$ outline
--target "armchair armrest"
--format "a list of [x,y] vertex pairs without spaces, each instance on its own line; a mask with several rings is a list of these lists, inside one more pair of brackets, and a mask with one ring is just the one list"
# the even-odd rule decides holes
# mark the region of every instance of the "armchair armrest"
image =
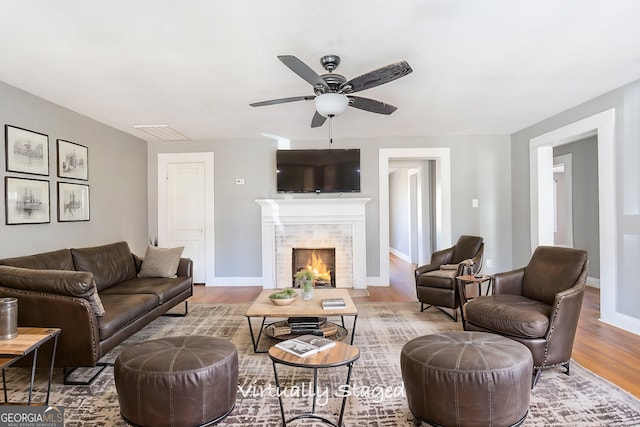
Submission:
[[416,268],[415,271],[415,276],[417,277],[423,273],[439,269],[441,265],[448,263],[451,258],[451,256],[454,248],[449,248],[438,251],[432,252],[430,263]]
[[517,269],[507,272],[499,273],[494,276],[493,289],[494,294],[502,294],[521,295],[522,284],[522,280],[524,276],[524,268]]
[[546,357],[546,363],[553,364],[559,363],[570,358],[582,305],[584,293],[584,284],[581,283],[571,288],[556,294],[550,318],[550,325],[546,336],[548,351]]

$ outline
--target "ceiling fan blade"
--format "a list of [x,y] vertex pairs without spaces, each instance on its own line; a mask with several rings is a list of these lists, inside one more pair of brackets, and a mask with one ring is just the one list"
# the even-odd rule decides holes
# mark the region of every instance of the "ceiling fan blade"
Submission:
[[282,98],[270,100],[252,103],[251,102],[250,106],[255,107],[271,105],[305,100],[313,100],[316,96],[298,96],[294,97]]
[[295,73],[309,83],[314,87],[319,86],[325,89],[325,90],[329,90],[329,88],[325,81],[314,71],[308,66],[303,62],[296,57],[292,55],[281,55],[277,57],[289,68]]
[[321,127],[325,122],[327,118],[321,115],[316,111],[312,119],[311,126],[312,128]]
[[392,114],[393,112],[397,110],[397,107],[383,102],[367,98],[360,97],[356,96],[347,96],[350,100],[349,106],[371,112],[388,115]]
[[348,81],[341,86],[341,90],[345,93],[351,93],[364,90],[393,81],[406,75],[412,72],[412,69],[406,61],[403,61],[394,63],[369,72]]

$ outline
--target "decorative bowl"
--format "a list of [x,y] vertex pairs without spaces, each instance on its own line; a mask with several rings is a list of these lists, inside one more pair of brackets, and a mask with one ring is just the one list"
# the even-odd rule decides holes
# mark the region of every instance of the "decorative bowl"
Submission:
[[[284,291],[279,291],[281,292],[276,292],[270,295],[269,296],[270,301],[274,304],[279,306],[288,305],[295,301],[297,298],[297,293],[293,292],[292,293]],[[277,297],[277,295],[289,295],[286,297]]]

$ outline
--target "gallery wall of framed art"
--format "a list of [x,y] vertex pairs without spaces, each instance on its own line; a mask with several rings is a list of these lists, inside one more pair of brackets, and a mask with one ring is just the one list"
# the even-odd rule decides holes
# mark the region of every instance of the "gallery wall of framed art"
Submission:
[[57,179],[53,187],[56,195],[52,196],[49,166],[50,161],[49,144],[49,136],[43,133],[11,125],[5,123],[5,148],[6,170],[9,175],[5,176],[5,225],[40,224],[51,222],[51,198],[57,205],[57,222],[90,221],[90,203],[88,183],[71,182],[71,180],[88,181],[88,148],[83,145],[62,139],[56,139]]

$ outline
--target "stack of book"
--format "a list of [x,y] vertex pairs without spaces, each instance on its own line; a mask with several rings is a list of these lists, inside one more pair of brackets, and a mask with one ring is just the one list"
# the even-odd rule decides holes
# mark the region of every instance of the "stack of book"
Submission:
[[319,317],[292,317],[288,319],[288,324],[290,328],[290,333],[294,335],[298,335],[309,334],[317,336],[322,336],[323,332],[321,328],[321,323]]
[[326,298],[322,300],[322,308],[325,309],[338,309],[345,308],[346,304],[343,298]]
[[283,341],[274,346],[299,357],[306,357],[335,346],[335,341],[330,340],[325,338],[312,335],[302,335],[302,336]]

